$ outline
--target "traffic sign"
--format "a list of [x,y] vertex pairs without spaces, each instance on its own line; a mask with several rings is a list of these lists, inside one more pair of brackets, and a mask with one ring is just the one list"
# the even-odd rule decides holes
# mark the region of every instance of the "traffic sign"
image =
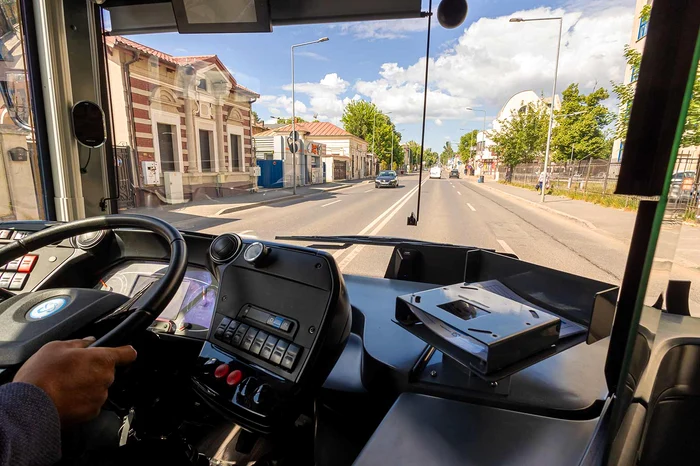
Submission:
[[299,139],[299,132],[297,131],[291,131],[289,137],[296,141],[300,140]]
[[299,151],[300,147],[300,141],[293,141],[291,136],[287,138],[287,142],[289,150],[293,153],[297,153]]

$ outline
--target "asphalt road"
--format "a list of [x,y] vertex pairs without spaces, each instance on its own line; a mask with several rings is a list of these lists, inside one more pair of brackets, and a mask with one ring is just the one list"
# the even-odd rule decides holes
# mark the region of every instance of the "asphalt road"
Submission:
[[[399,187],[378,189],[369,181],[345,189],[278,203],[215,217],[187,218],[184,228],[216,234],[233,232],[272,241],[278,235],[341,235],[356,234],[394,236],[433,241],[477,246],[515,253],[522,259],[557,269],[616,284],[620,284],[627,253],[626,245],[597,233],[569,220],[497,195],[465,179],[428,179],[424,172],[419,226],[408,226],[405,219],[416,210],[418,175],[401,176]],[[393,248],[358,245],[345,249],[332,249],[333,245],[327,248],[335,257],[343,273],[383,276]]]

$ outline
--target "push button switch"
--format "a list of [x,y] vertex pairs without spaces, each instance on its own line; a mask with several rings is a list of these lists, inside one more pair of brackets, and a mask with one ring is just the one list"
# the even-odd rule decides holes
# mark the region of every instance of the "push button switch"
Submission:
[[225,343],[231,343],[233,338],[234,338],[235,333],[239,327],[240,323],[237,321],[231,321],[228,326],[224,332],[222,339]]
[[21,262],[22,258],[17,258],[8,263],[7,262],[6,269],[8,271],[17,271]]
[[28,277],[28,274],[24,273],[16,273],[12,279],[12,280],[9,287],[10,290],[21,290],[24,286]]
[[231,319],[227,317],[224,317],[218,326],[215,332],[214,337],[221,340],[223,336],[226,329],[231,321]]
[[241,349],[245,351],[249,351],[253,343],[258,332],[258,328],[250,327],[246,333],[242,341],[241,345]]
[[221,364],[215,369],[214,374],[215,378],[220,379],[225,378],[229,373],[230,369],[228,365],[229,364]]
[[292,371],[297,360],[300,352],[300,347],[294,344],[290,344],[288,347],[280,365],[287,370]]
[[37,260],[37,255],[27,255],[22,257],[20,263],[18,267],[18,271],[23,273],[27,273],[31,272]]
[[270,358],[270,363],[277,365],[281,363],[283,357],[289,345],[288,341],[283,340],[279,340],[276,345],[274,349]]
[[5,272],[0,275],[0,288],[7,288],[10,286],[12,279],[13,278],[15,274],[11,272]]
[[269,335],[263,331],[259,331],[256,336],[254,342],[250,348],[250,352],[256,355],[260,354],[265,342]]
[[246,324],[241,324],[236,330],[231,341],[231,344],[236,347],[240,345],[249,328],[250,327]]
[[277,337],[271,335],[267,339],[264,344],[262,349],[259,354],[260,358],[267,360],[271,357],[273,351],[278,341]]

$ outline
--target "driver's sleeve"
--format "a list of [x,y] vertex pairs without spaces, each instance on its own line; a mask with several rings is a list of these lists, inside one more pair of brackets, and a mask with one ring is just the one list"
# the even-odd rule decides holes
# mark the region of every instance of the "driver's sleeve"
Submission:
[[33,385],[25,383],[10,383],[0,387],[0,466],[49,465],[56,463],[61,458],[61,435],[60,422],[57,410],[52,400],[43,390]]

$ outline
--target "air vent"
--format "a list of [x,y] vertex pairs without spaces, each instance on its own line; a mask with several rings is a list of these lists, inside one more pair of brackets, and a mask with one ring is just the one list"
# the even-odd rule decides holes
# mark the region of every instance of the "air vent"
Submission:
[[213,261],[218,264],[227,262],[233,259],[240,251],[242,244],[241,238],[234,234],[224,234],[215,238],[212,242],[209,249],[209,253]]

